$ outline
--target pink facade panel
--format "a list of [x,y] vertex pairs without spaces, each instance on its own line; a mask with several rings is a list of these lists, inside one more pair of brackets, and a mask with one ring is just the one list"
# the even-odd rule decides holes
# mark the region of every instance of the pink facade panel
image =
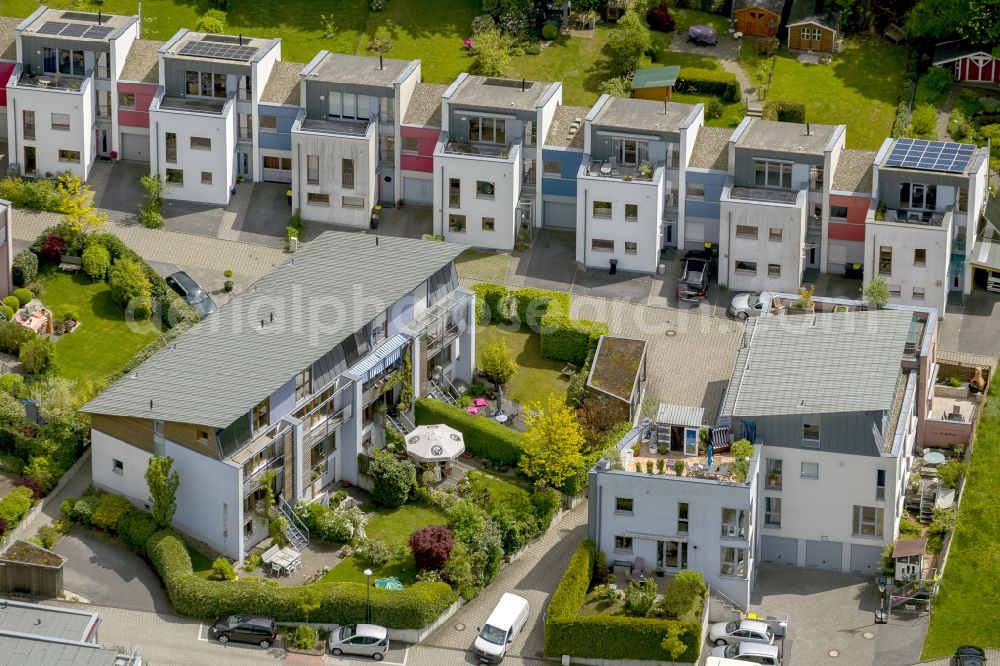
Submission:
[[149,108],[158,87],[154,84],[128,83],[118,82],[118,93],[132,93],[135,98],[135,105],[134,109],[119,107],[119,124],[123,126],[149,128]]
[[440,135],[440,129],[435,127],[416,127],[403,125],[400,129],[402,139],[415,138],[417,142],[417,153],[401,152],[401,169],[406,170],[429,173],[433,173],[433,154]]
[[871,199],[870,195],[854,196],[835,195],[831,194],[829,197],[831,207],[845,207],[847,210],[847,223],[853,225],[864,225]]
[[16,64],[15,62],[0,61],[0,106],[6,106],[7,102],[6,85]]
[[838,223],[831,221],[829,224],[828,238],[832,240],[836,240],[857,241],[864,242],[865,238],[865,227],[863,224],[859,225],[853,224]]

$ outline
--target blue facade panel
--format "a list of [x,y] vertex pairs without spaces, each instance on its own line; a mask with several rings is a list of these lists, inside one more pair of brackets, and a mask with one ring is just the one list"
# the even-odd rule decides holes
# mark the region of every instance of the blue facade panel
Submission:
[[277,131],[259,131],[258,135],[259,145],[262,149],[291,151],[291,128],[299,111],[299,107],[260,104],[259,109],[260,115],[274,115],[277,120]]
[[275,423],[282,418],[291,412],[295,404],[295,385],[296,379],[293,377],[270,396],[269,405],[270,422]]
[[704,186],[704,199],[695,199],[688,197],[685,204],[685,214],[692,217],[718,219],[720,215],[720,197],[728,176],[726,172],[716,172],[694,171],[689,170],[686,174],[687,185],[700,184]]
[[543,149],[542,158],[544,162],[556,162],[560,164],[562,177],[548,176],[543,176],[542,190],[544,195],[575,197],[577,193],[576,177],[583,159],[582,152],[574,150],[565,150]]

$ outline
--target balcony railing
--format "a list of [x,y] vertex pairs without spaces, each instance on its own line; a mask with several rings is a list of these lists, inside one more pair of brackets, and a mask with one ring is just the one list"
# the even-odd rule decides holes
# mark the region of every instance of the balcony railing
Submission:
[[362,401],[362,405],[366,406],[383,394],[387,392],[393,385],[392,378],[401,371],[402,364],[398,363],[397,365],[392,367],[383,375],[379,378],[373,381],[372,385],[363,392]]
[[98,118],[104,118],[106,119],[111,117],[111,106],[107,104],[96,104],[96,114]]
[[64,91],[80,92],[82,89],[87,77],[77,77],[59,74],[45,73],[22,73],[17,80],[17,86]]
[[99,65],[95,67],[95,74],[96,78],[107,79],[111,78],[110,67],[106,65]]
[[637,165],[629,165],[619,164],[612,161],[592,160],[587,165],[586,172],[587,176],[629,181],[635,180],[640,181],[652,181],[657,166],[647,162]]
[[503,144],[475,143],[467,141],[448,141],[445,146],[444,152],[449,154],[466,155],[472,155],[490,158],[506,159],[510,156],[511,144]]
[[305,432],[303,436],[303,448],[308,449],[321,440],[333,433],[344,422],[347,405],[338,412],[326,418]]
[[35,124],[24,124],[24,139],[29,140],[35,140]]
[[252,139],[252,129],[248,127],[238,127],[238,138],[243,139]]
[[284,454],[282,453],[275,458],[269,461],[260,464],[250,470],[244,469],[243,481],[245,486],[244,491],[246,494],[248,484],[256,484],[268,470],[280,468],[284,463]]
[[238,88],[236,94],[237,100],[242,101],[252,101],[252,91],[244,88]]

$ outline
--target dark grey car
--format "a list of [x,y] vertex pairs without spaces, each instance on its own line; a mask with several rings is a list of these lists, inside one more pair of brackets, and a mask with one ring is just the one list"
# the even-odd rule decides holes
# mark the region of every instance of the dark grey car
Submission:
[[201,288],[196,281],[183,271],[177,271],[166,278],[167,284],[185,300],[203,319],[218,308],[207,292]]

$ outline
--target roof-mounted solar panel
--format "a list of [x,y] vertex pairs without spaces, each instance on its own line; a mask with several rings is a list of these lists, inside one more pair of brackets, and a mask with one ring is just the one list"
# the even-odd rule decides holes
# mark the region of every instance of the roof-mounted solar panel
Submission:
[[57,21],[47,21],[40,26],[36,31],[37,34],[57,35],[69,24]]

